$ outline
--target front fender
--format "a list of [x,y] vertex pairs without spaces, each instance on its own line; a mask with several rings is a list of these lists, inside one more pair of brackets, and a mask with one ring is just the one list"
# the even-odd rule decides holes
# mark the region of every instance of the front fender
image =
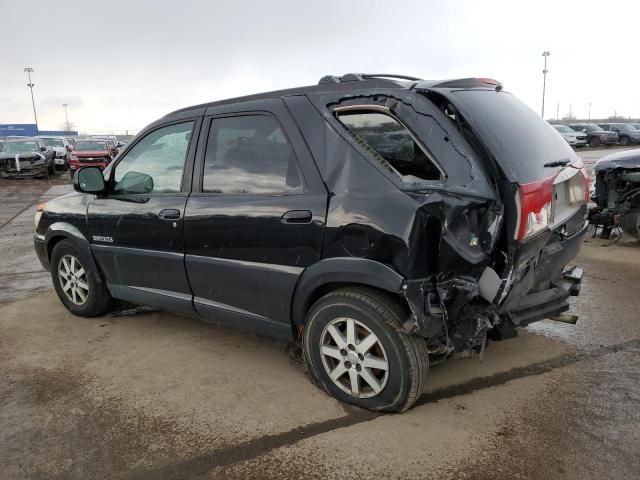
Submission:
[[348,283],[369,286],[395,293],[401,293],[405,279],[394,270],[385,264],[362,258],[339,257],[322,260],[311,266],[304,271],[297,283],[292,304],[292,318],[294,325],[303,323],[312,298],[315,291],[324,285],[335,283]]
[[[46,248],[47,258],[49,262],[53,246],[59,241],[65,238],[72,240],[94,272],[100,272],[92,254],[90,244],[88,240],[78,228],[68,223],[62,222],[57,222],[52,224],[48,227],[44,237],[44,241]],[[98,281],[102,283],[103,280],[101,275],[96,275]]]

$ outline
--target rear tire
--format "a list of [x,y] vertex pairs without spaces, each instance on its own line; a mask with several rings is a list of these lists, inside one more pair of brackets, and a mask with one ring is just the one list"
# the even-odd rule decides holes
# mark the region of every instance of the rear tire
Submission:
[[63,240],[55,245],[51,257],[51,275],[55,290],[64,306],[71,312],[77,315],[85,317],[94,317],[106,313],[111,309],[112,299],[104,282],[98,282],[98,273],[92,269],[90,264],[81,252],[71,240]]
[[303,335],[303,348],[305,359],[314,383],[340,401],[373,411],[402,412],[410,408],[422,394],[428,371],[428,355],[424,339],[399,332],[398,327],[406,320],[407,314],[393,299],[373,289],[353,287],[336,290],[324,296],[314,304],[308,313]]

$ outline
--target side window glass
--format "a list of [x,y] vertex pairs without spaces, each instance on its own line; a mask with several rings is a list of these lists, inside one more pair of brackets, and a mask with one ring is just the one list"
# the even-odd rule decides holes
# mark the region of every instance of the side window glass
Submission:
[[421,180],[439,180],[441,176],[440,171],[414,139],[410,132],[392,116],[382,113],[370,111],[350,111],[342,113],[338,112],[338,118],[350,131],[357,139],[365,143],[376,155],[380,157],[407,183],[414,183]]
[[299,192],[303,190],[302,178],[298,169],[293,150],[279,124],[273,117],[266,115],[248,115],[219,118],[212,120],[206,147],[202,192],[236,194],[274,194]]
[[150,133],[137,143],[115,167],[113,193],[120,194],[175,193],[180,191],[185,160],[193,128],[193,122],[186,122],[160,128]]

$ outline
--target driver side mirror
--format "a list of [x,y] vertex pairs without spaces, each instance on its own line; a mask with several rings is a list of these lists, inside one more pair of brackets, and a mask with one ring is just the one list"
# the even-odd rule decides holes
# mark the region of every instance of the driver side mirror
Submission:
[[154,182],[152,177],[144,173],[133,171],[128,171],[116,185],[114,189],[114,193],[129,194],[147,194],[153,192],[154,188]]
[[40,149],[40,151],[45,152],[43,151],[47,151],[47,147],[45,146],[41,146]]
[[82,193],[99,194],[104,193],[106,189],[106,185],[104,179],[102,171],[97,167],[83,167],[76,172],[73,178],[73,185],[75,190]]

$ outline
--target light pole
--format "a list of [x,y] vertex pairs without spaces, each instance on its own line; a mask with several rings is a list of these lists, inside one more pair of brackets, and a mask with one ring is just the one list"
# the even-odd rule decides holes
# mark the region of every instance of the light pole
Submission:
[[67,111],[68,104],[62,104],[62,106],[64,107],[65,115],[66,125],[67,135],[70,131],[70,128]]
[[32,82],[30,74],[34,71],[33,68],[29,67],[25,67],[24,70],[28,75],[28,78],[29,82],[27,85],[30,89],[31,96],[34,116],[36,126],[36,130],[38,130],[38,124],[35,104],[33,90],[34,85]]
[[547,67],[547,58],[550,54],[550,52],[549,51],[545,51],[541,54],[544,58],[544,68],[542,72],[543,74],[543,81],[542,102],[542,118],[544,118],[545,103],[546,81],[546,76],[548,72]]
[[588,105],[588,119],[590,122],[591,114],[591,110],[592,102],[589,102]]

